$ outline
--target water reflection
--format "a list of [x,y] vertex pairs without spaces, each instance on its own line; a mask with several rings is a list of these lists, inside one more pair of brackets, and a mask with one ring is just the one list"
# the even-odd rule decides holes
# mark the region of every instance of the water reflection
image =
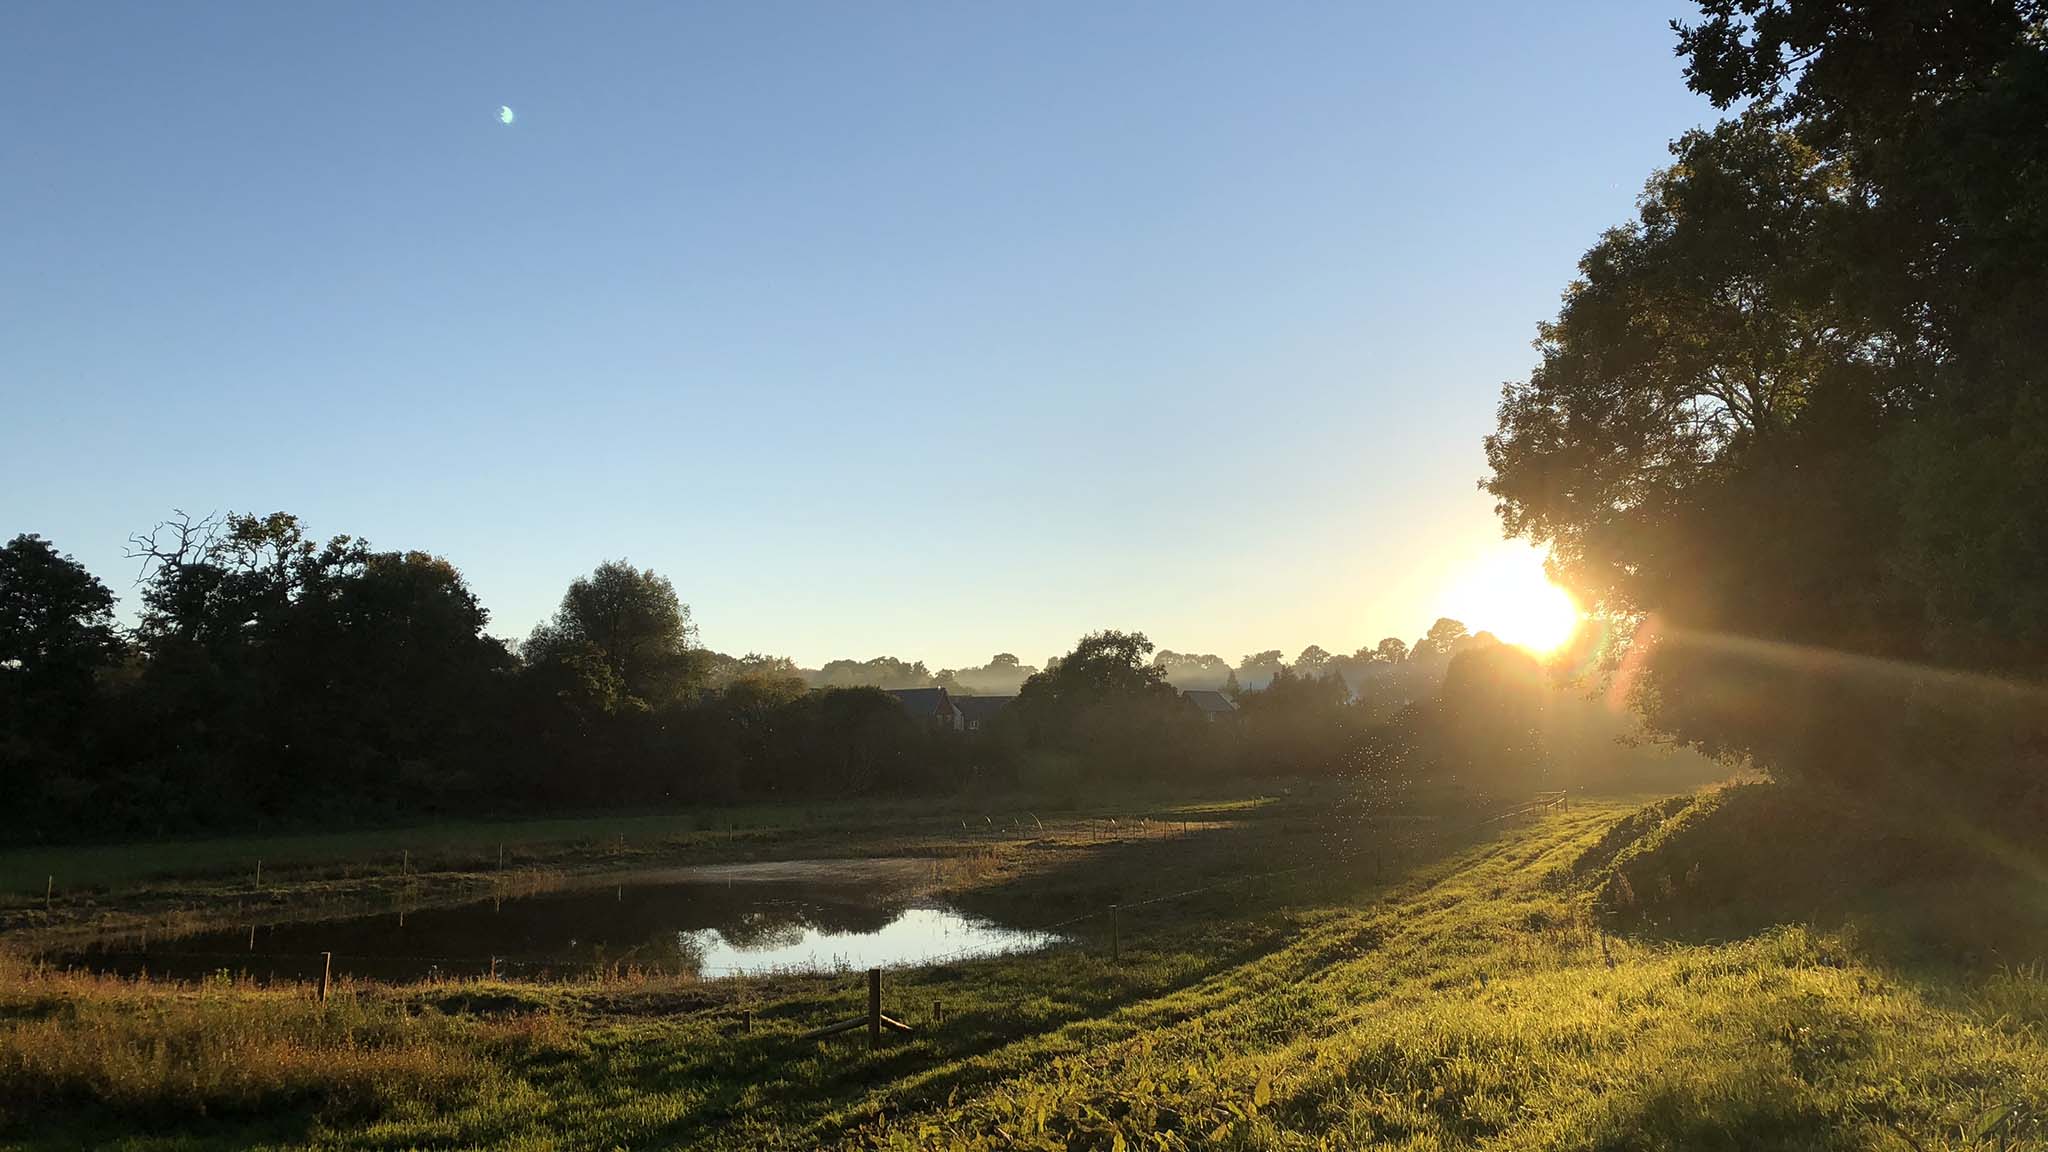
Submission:
[[711,929],[696,933],[684,947],[695,946],[701,957],[701,969],[708,974],[756,973],[793,970],[845,970],[919,963],[965,953],[979,955],[1024,950],[1051,942],[1050,938],[974,919],[946,908],[908,908],[879,928],[862,932],[838,932],[788,921],[777,926],[774,932],[736,938],[725,930]]
[[90,970],[193,979],[225,969],[264,979],[310,979],[319,974],[322,952],[332,952],[335,974],[394,980],[483,975],[491,971],[522,978],[574,975],[615,966],[706,975],[917,964],[968,950],[995,953],[1048,943],[1043,937],[896,894],[871,882],[699,881],[633,883],[321,921],[244,927],[171,939],[107,940],[59,961]]

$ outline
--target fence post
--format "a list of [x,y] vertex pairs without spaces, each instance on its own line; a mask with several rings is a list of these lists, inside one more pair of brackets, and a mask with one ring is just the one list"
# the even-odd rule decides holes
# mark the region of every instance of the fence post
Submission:
[[1110,905],[1109,914],[1113,962],[1120,960],[1119,912],[1120,905],[1114,903]]
[[260,887],[262,882],[262,861],[259,857],[256,861],[254,882],[256,886]]
[[321,952],[323,960],[323,967],[318,988],[318,1001],[323,1004],[327,1001],[331,982],[331,968],[332,952]]
[[402,876],[409,876],[409,850],[402,850]]
[[943,1023],[944,1017],[944,1006],[941,1000],[935,999],[933,1002],[933,1021],[935,1025]]
[[54,875],[46,875],[46,891],[45,910],[47,915],[52,911],[53,905]]
[[252,923],[249,930],[249,939],[248,950],[253,953],[256,947],[256,926]]
[[880,1048],[882,1028],[881,1019],[881,969],[877,967],[868,970],[868,1005],[867,1020],[871,1052]]

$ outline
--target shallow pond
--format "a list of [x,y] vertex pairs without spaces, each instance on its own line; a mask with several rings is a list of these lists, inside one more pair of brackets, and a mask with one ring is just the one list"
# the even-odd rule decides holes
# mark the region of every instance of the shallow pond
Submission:
[[957,956],[1025,950],[1054,942],[1053,937],[971,916],[929,899],[896,895],[872,876],[857,879],[760,879],[743,872],[721,879],[647,878],[446,907],[414,909],[326,920],[256,925],[167,939],[115,938],[56,959],[63,964],[97,971],[196,979],[222,971],[248,974],[260,980],[317,978],[325,951],[333,953],[333,973],[388,980],[484,975],[493,969],[512,977],[568,976],[616,966],[717,977],[746,973],[847,970],[920,964]]

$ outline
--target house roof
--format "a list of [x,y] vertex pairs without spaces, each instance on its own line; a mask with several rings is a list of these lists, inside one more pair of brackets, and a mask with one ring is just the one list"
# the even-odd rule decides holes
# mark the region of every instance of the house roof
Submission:
[[985,721],[991,718],[1014,700],[1014,696],[963,696],[951,697],[954,707],[970,720]]
[[913,718],[928,718],[944,714],[950,707],[951,701],[945,688],[927,688],[887,689],[888,694],[895,698]]
[[1223,692],[1212,690],[1189,690],[1182,693],[1182,698],[1205,713],[1234,713],[1238,707]]

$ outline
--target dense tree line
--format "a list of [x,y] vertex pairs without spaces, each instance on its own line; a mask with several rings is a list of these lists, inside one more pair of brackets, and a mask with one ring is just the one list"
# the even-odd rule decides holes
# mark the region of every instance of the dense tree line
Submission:
[[[1361,771],[1360,742],[1418,728],[1417,714],[1442,717],[1444,730],[1486,715],[1514,716],[1525,742],[1502,737],[1490,744],[1534,772],[1532,705],[1470,694],[1440,699],[1430,669],[1453,685],[1461,659],[1499,648],[1444,620],[1431,633],[1461,654],[1438,667],[1425,660],[1380,661],[1418,677],[1356,694],[1330,658],[1281,667],[1263,689],[1237,691],[1240,711],[1219,725],[1183,699],[1142,634],[1093,633],[1040,671],[1001,654],[981,673],[1022,677],[1015,700],[987,731],[967,734],[920,723],[883,690],[861,682],[822,687],[785,657],[713,654],[699,646],[689,610],[666,577],[618,560],[572,582],[554,614],[515,645],[488,634],[489,616],[454,565],[429,553],[380,551],[352,536],[315,541],[296,517],[279,513],[176,520],[133,542],[141,565],[139,618],[131,629],[116,626],[112,591],[43,538],[23,534],[0,548],[0,799],[12,814],[4,838],[15,842],[377,822],[451,815],[873,795],[1015,785],[1086,788],[1097,781]],[[1418,740],[1411,749],[1451,776],[1487,787],[1524,786],[1484,778],[1478,754]],[[841,674],[899,673],[902,661],[868,661]]]
[[1588,252],[1555,320],[1541,327],[1537,368],[1503,393],[1486,482],[1510,531],[1551,545],[1560,577],[1634,636],[1619,672],[1656,726],[1707,749],[1747,754],[1786,779],[1893,796],[1902,803],[1965,800],[2006,817],[2048,818],[2048,707],[2048,313],[2048,4],[2032,1],[1703,0],[1698,22],[1674,25],[1688,85],[1734,115],[1673,144],[1674,163],[1650,178],[1635,219],[1606,233]]

